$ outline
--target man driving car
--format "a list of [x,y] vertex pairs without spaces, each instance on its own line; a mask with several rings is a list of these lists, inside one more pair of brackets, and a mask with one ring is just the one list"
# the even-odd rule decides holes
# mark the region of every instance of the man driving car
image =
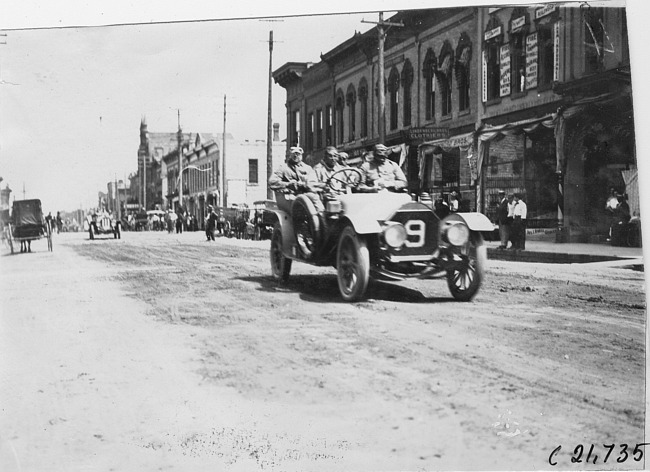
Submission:
[[386,158],[391,150],[382,144],[376,144],[373,149],[372,158],[361,165],[360,169],[362,173],[362,183],[358,190],[365,192],[375,192],[380,190],[387,189],[394,191],[401,191],[407,187],[407,180],[404,173],[396,163]]

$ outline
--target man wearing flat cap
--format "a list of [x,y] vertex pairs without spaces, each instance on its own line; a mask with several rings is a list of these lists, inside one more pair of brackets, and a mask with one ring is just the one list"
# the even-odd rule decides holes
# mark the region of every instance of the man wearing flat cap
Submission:
[[279,166],[269,179],[269,187],[276,192],[292,195],[305,194],[310,198],[318,211],[323,211],[323,206],[321,200],[315,192],[313,186],[318,183],[318,179],[312,167],[302,161],[303,155],[303,151],[300,146],[290,147],[290,154],[286,162]]
[[407,184],[407,180],[403,172],[397,164],[386,158],[391,150],[382,144],[375,144],[372,154],[372,159],[365,162],[361,165],[360,169],[362,173],[362,184],[358,190],[368,192],[375,192],[384,189],[388,189],[394,191],[400,191],[406,188]]

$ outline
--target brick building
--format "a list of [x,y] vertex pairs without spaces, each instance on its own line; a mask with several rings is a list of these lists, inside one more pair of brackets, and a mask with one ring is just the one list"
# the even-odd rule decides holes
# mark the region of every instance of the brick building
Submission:
[[[523,193],[529,208],[529,228],[557,232],[557,241],[588,241],[605,232],[609,222],[603,206],[610,186],[628,195],[632,214],[639,211],[627,28],[624,8],[607,8],[570,4],[548,4],[527,6],[447,8],[399,12],[387,21],[403,25],[389,28],[384,47],[385,144],[407,150],[403,164],[412,194],[444,195],[453,190],[461,192],[463,209],[480,211],[495,219],[497,189]],[[287,90],[287,147],[299,143],[305,150],[307,163],[316,164],[328,143],[348,152],[356,164],[379,138],[378,119],[378,32],[376,27],[363,34],[358,33],[323,55],[318,63],[287,63],[273,73],[275,81]]]

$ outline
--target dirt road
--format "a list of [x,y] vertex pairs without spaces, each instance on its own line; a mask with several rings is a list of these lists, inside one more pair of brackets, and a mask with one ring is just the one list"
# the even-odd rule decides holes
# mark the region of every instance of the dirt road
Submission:
[[1,309],[0,471],[284,470],[601,469],[642,469],[646,455],[639,461],[644,425],[645,302],[643,273],[630,270],[491,261],[487,281],[473,303],[453,302],[443,280],[395,284],[371,283],[366,301],[353,304],[340,303],[334,271],[295,263],[289,284],[280,287],[269,278],[268,242],[225,240],[204,243],[201,233],[123,233],[123,239],[89,241],[84,233],[56,235],[54,252],[48,253],[44,242],[34,243],[32,254],[0,257]]

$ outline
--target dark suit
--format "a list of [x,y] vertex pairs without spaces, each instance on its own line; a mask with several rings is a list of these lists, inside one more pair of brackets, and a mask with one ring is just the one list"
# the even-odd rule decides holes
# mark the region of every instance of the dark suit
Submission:
[[507,198],[503,197],[499,204],[497,214],[497,220],[499,227],[499,232],[501,244],[500,247],[506,249],[510,238],[512,219],[509,215],[509,203]]

